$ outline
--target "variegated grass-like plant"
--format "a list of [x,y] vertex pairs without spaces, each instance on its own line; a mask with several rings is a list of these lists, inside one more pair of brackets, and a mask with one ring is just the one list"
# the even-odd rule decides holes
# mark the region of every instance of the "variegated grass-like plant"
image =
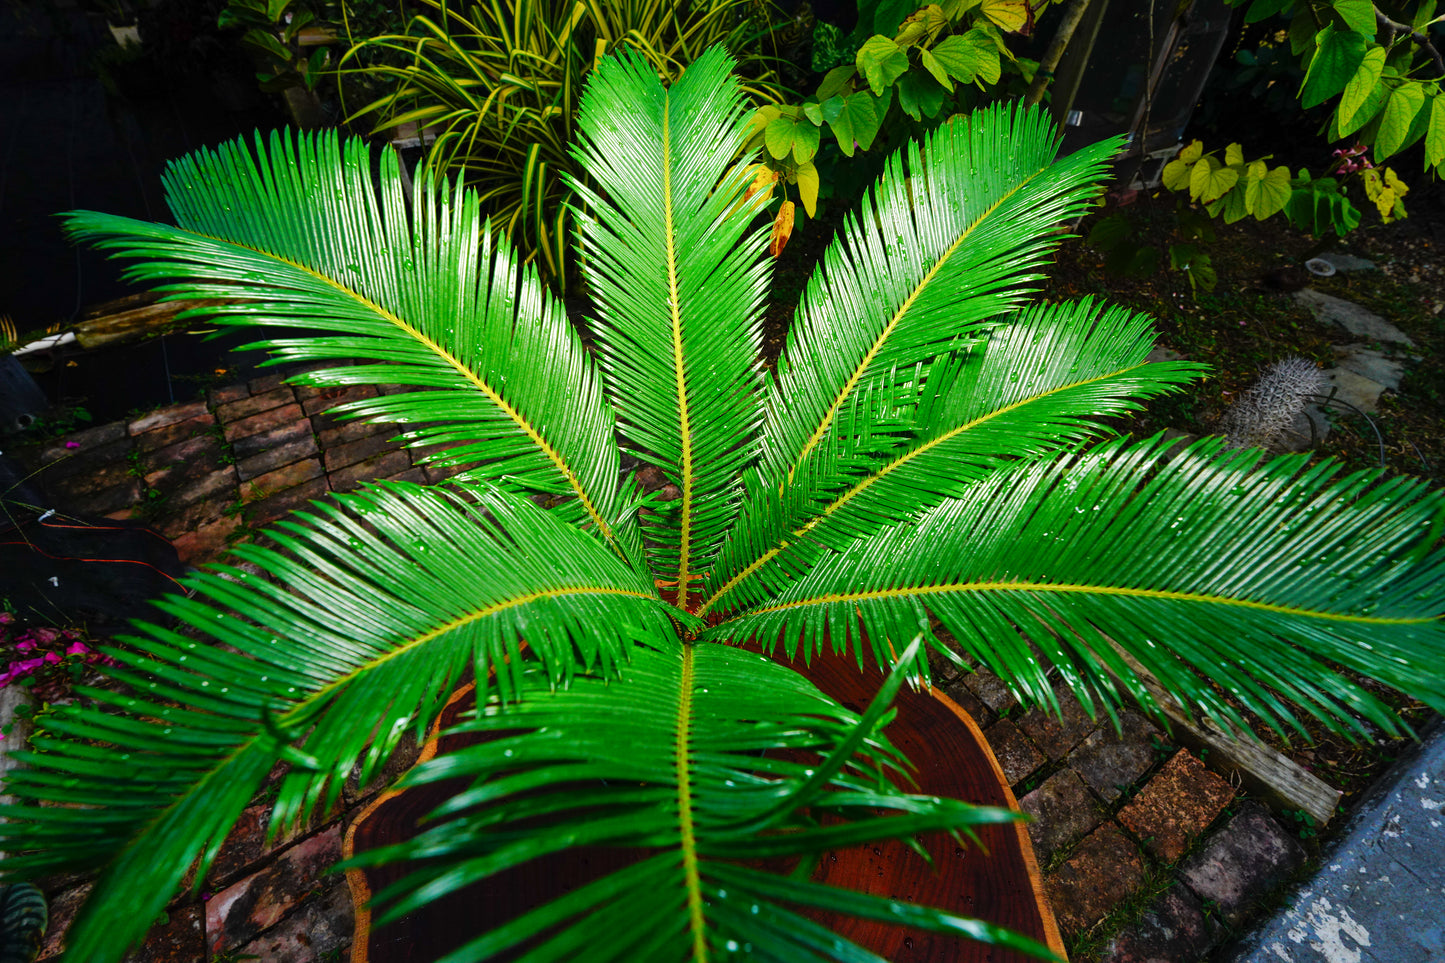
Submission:
[[[286,361],[360,363],[299,376],[308,385],[397,384],[413,389],[349,404],[351,415],[398,424],[413,445],[453,445],[437,458],[476,466],[448,487],[381,484],[325,502],[236,553],[265,575],[220,567],[192,578],[195,598],[161,602],[189,631],[149,625],[112,653],[124,691],[89,690],[103,708],[55,714],[8,790],[22,798],[0,829],[10,878],[85,868],[101,875],[69,938],[71,960],[118,960],[195,866],[198,879],[277,761],[288,763],[270,822],[278,829],[331,809],[352,770],[372,780],[406,731],[425,732],[465,673],[481,686],[473,729],[499,738],[422,764],[408,782],[461,778],[467,787],[416,840],[362,859],[411,859],[413,875],[380,898],[395,914],[547,853],[585,844],[642,850],[642,860],[472,941],[452,959],[480,959],[527,943],[531,959],[702,960],[735,952],[774,961],[875,958],[802,920],[797,907],[819,907],[1020,946],[996,927],[763,871],[758,860],[1011,818],[1005,813],[907,792],[883,725],[887,701],[905,675],[927,678],[932,618],[1028,701],[1054,709],[1053,671],[1095,712],[1151,698],[1134,666],[1142,666],[1194,711],[1233,722],[1246,710],[1285,730],[1305,714],[1344,732],[1402,726],[1350,669],[1444,707],[1442,498],[1421,484],[1198,442],[1166,459],[1162,440],[1109,439],[1108,419],[1200,375],[1189,362],[1151,362],[1148,319],[1091,301],[1029,305],[1029,284],[1058,238],[1053,227],[1083,211],[1118,144],[1106,143],[1060,159],[1046,114],[1001,106],[956,119],[896,156],[815,269],[775,372],[758,361],[769,265],[734,154],[748,130],[726,56],[709,51],[670,89],[635,55],[597,69],[581,106],[577,160],[592,180],[581,237],[599,347],[591,354],[535,275],[490,241],[474,195],[423,179],[408,197],[394,158],[322,137],[223,147],[176,161],[165,178],[176,227],[93,213],[70,214],[71,235],[133,260],[130,273],[178,296],[229,299],[220,321],[298,328],[268,345]],[[747,640],[807,656],[826,644],[891,669],[885,689],[862,716],[844,709],[791,669],[732,644]],[[679,496],[657,501],[619,480],[622,450],[658,465]]]

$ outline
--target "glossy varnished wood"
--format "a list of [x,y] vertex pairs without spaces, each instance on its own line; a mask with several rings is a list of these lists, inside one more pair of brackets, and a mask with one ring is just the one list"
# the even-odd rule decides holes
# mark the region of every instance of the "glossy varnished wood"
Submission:
[[[958,915],[986,919],[1034,937],[1062,954],[1062,943],[1046,902],[1028,838],[1021,824],[981,827],[978,844],[960,846],[944,834],[921,838],[932,857],[932,866],[901,843],[881,843],[825,854],[814,876],[815,881],[947,909]],[[358,911],[353,963],[421,963],[437,958],[481,932],[633,860],[635,853],[609,850],[590,850],[539,861],[452,896],[388,926],[372,928],[364,904],[371,894],[405,875],[404,868],[384,867],[348,873]],[[917,767],[917,792],[965,799],[978,804],[1017,808],[997,763],[973,720],[944,696],[903,690],[895,702],[899,716],[886,732],[896,745]],[[814,918],[889,960],[949,963],[1009,963],[1030,958],[964,940],[945,939],[888,925],[817,914]],[[384,796],[355,819],[346,837],[346,855],[405,839],[416,832],[417,821],[455,790],[439,784]],[[818,657],[804,671],[823,691],[860,712],[882,681],[879,672],[860,672],[855,662],[832,655]],[[449,705],[441,727],[449,726],[472,703],[466,694]],[[429,744],[424,757],[459,745],[449,738]]]

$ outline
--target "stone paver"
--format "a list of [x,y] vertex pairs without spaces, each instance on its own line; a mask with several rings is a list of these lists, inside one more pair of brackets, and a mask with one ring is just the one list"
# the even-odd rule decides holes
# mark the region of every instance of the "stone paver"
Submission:
[[1125,710],[1120,713],[1120,731],[1116,733],[1112,725],[1106,725],[1090,735],[1069,755],[1069,764],[1101,799],[1111,802],[1119,798],[1123,790],[1131,786],[1155,764],[1157,757],[1156,749],[1162,737],[1158,729],[1133,710]]
[[1101,963],[1173,963],[1199,959],[1218,941],[1222,927],[1206,915],[1200,902],[1185,888],[1176,884],[1155,900],[1136,923],[1126,927],[1106,947],[1100,957]]
[[1398,389],[1406,368],[1405,362],[1386,353],[1372,349],[1362,344],[1339,345],[1333,349],[1337,357],[1337,367],[1341,368],[1380,384],[1387,389]]
[[1044,762],[1046,758],[1010,720],[1002,720],[990,728],[985,734],[1010,786],[1016,785],[1032,775]]
[[354,917],[350,893],[343,878],[333,878],[333,882],[313,898],[309,899],[288,918],[237,950],[236,958],[255,957],[263,963],[310,963],[350,946],[354,928]]
[[1117,904],[1136,891],[1145,881],[1145,866],[1141,854],[1116,825],[1109,823],[1096,830],[1078,846],[1071,858],[1046,880],[1046,888],[1061,930],[1067,936],[1083,932],[1109,914]]
[[1309,288],[1294,293],[1295,299],[1310,310],[1319,319],[1337,324],[1354,335],[1370,340],[1413,346],[1414,342],[1394,325],[1378,315],[1352,302]]
[[1181,879],[1202,899],[1211,902],[1232,926],[1241,923],[1254,902],[1286,881],[1305,862],[1305,853],[1297,841],[1257,802],[1249,801],[1243,804],[1224,829],[1210,838],[1202,850],[1183,864]]
[[1091,718],[1066,686],[1061,685],[1054,688],[1055,696],[1059,701],[1060,713],[1056,715],[1037,708],[1032,709],[1019,719],[1018,726],[1051,761],[1057,761],[1063,758],[1100,724]]
[[1004,715],[1019,704],[1017,699],[999,677],[990,671],[982,670],[963,676],[962,683],[992,712],[997,715]]
[[1326,852],[1315,875],[1301,886],[1278,914],[1253,933],[1228,959],[1233,963],[1434,963],[1445,960],[1445,913],[1441,910],[1445,887],[1445,726],[1438,724],[1413,754],[1400,760],[1361,803],[1337,842]]
[[1103,819],[1097,802],[1076,772],[1070,769],[1063,769],[1051,776],[1042,784],[1018,801],[1022,810],[1035,819],[1027,827],[1040,865],[1048,865],[1055,856],[1099,825]]
[[1226,807],[1235,795],[1233,787],[1208,769],[1189,751],[1181,749],[1118,815],[1120,823],[1144,841],[1146,849],[1154,856],[1166,862],[1172,862],[1182,857],[1190,845]]

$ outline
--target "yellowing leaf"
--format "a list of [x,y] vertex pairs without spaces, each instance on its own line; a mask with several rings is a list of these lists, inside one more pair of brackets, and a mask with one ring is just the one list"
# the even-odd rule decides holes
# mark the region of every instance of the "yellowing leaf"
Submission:
[[807,213],[810,217],[816,215],[816,205],[820,184],[819,172],[811,161],[798,167],[795,174],[800,198]]
[[781,254],[789,239],[792,231],[795,215],[795,204],[790,201],[784,201],[781,205],[772,229],[769,247],[770,255],[776,258]]
[[1200,159],[1203,154],[1203,144],[1201,140],[1196,139],[1184,147],[1176,158],[1187,164],[1192,164]]
[[1190,184],[1191,198],[1208,203],[1220,198],[1234,186],[1240,178],[1237,171],[1222,166],[1212,157],[1206,157],[1194,167],[1191,173]]
[[[1284,209],[1292,194],[1290,170],[1284,166],[1278,166],[1257,180],[1251,178],[1247,181],[1245,189],[1245,205],[1249,212],[1262,221]],[[1254,163],[1264,166],[1262,160]]]
[[1003,30],[1011,32],[1024,31],[1027,27],[1031,30],[1034,20],[1032,12],[1026,0],[983,0],[979,8],[987,19]]
[[777,173],[765,165],[759,164],[757,172],[744,195],[744,200],[749,199],[760,191],[766,191],[770,193],[771,189],[777,178]]
[[1244,160],[1242,146],[1238,143],[1231,143],[1226,147],[1225,154],[1225,165],[1234,165],[1243,164]]
[[1191,164],[1185,160],[1181,155],[1166,164],[1162,172],[1162,183],[1169,191],[1180,191],[1189,187],[1190,182]]

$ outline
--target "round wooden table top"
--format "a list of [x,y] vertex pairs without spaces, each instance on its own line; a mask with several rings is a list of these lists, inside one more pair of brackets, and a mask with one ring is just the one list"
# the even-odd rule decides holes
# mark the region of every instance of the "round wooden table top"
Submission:
[[[960,846],[944,833],[921,837],[933,866],[900,842],[887,841],[824,854],[812,878],[818,882],[946,909],[957,915],[994,922],[1034,938],[1064,956],[1063,946],[1023,823],[978,827],[978,842]],[[351,963],[428,963],[459,947],[470,937],[635,860],[636,852],[591,849],[536,861],[439,901],[396,921],[373,930],[365,905],[371,894],[404,876],[406,869],[395,865],[348,872],[358,920]],[[886,731],[895,745],[916,767],[917,792],[1018,809],[999,766],[975,722],[941,692],[913,692],[905,687],[894,702],[899,715]],[[888,960],[936,963],[1022,963],[1033,958],[1004,949],[871,921],[811,912],[809,916]],[[451,793],[443,784],[384,794],[358,816],[346,833],[345,855],[397,842],[415,834],[418,821]],[[863,711],[883,680],[878,670],[860,672],[855,661],[828,653],[799,668],[822,690],[855,711]],[[471,699],[455,697],[443,716],[440,729],[452,725]],[[428,742],[423,758],[455,747],[450,738]]]

